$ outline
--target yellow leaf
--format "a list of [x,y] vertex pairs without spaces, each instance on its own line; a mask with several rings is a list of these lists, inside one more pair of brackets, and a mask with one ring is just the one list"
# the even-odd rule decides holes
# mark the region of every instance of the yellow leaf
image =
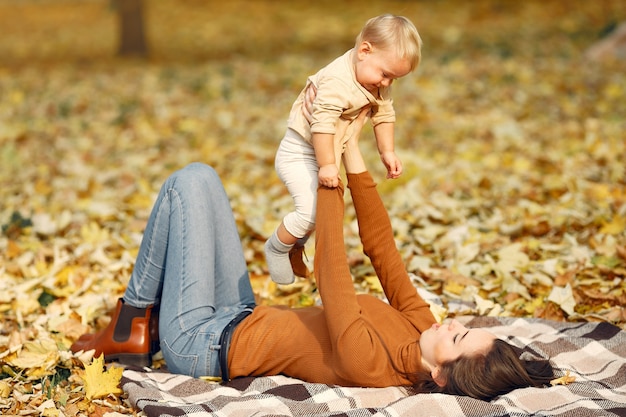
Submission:
[[54,368],[57,364],[59,360],[59,352],[56,343],[51,339],[47,337],[42,337],[36,341],[29,341],[24,343],[22,349],[18,352],[16,357],[5,358],[5,361],[18,368],[26,370],[27,375],[31,377],[39,377],[52,374]]
[[381,284],[377,276],[368,276],[364,278],[365,282],[367,283],[370,290],[371,291],[375,293],[383,293],[383,289]]
[[523,247],[521,243],[514,243],[498,250],[497,254],[499,259],[496,265],[497,270],[502,273],[507,273],[513,271],[517,271],[522,270],[528,266],[529,262],[529,256],[523,251]]
[[564,376],[551,380],[550,383],[552,386],[559,385],[566,385],[571,383],[575,381],[577,377],[573,376],[570,376],[570,372],[566,370],[566,374]]
[[45,417],[57,417],[60,415],[60,411],[57,409],[55,404],[53,400],[49,399],[43,403],[38,407],[37,408],[40,413],[40,416]]
[[7,399],[10,395],[12,390],[11,385],[4,381],[0,381],[0,398]]
[[611,201],[611,190],[609,185],[605,184],[593,184],[587,192],[588,197],[593,199],[599,207],[605,207],[608,201]]
[[99,358],[94,358],[91,364],[86,366],[84,380],[86,396],[89,400],[103,398],[111,394],[118,395],[122,394],[123,392],[119,387],[123,371],[123,368],[117,367],[112,367],[106,371],[104,367],[104,358],[102,354]]
[[626,217],[617,216],[609,223],[604,224],[600,231],[600,233],[608,234],[613,235],[618,235],[624,232],[626,228]]
[[19,244],[12,240],[9,240],[8,243],[7,248],[5,253],[6,257],[10,259],[18,256],[22,253],[22,249]]
[[537,298],[534,298],[530,301],[525,303],[523,308],[527,313],[532,315],[536,310],[542,306],[543,306],[544,302],[543,298],[539,297],[535,297]]
[[110,239],[109,232],[105,229],[101,228],[99,224],[95,222],[91,222],[81,226],[80,234],[84,241],[88,243],[96,243],[108,241]]
[[444,291],[451,294],[460,295],[466,287],[464,284],[456,281],[451,281],[453,282],[446,282],[444,286]]

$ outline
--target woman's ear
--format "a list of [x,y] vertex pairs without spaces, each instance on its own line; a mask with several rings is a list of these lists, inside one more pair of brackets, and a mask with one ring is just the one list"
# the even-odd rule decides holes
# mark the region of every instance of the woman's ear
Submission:
[[431,374],[432,377],[434,382],[440,387],[444,387],[446,384],[446,379],[441,373],[440,367],[436,365],[436,367],[432,369]]

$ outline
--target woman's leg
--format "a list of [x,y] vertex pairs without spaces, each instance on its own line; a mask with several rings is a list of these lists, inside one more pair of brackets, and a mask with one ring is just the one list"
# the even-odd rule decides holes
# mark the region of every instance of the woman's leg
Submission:
[[151,304],[160,304],[160,321],[159,328],[162,350],[168,366],[174,372],[196,375],[219,375],[217,356],[219,337],[224,326],[246,305],[254,305],[254,298],[240,241],[229,200],[215,171],[206,165],[196,163],[176,172],[164,183],[151,214],[140,249],[134,271],[124,297],[127,303],[136,307],[144,307]]
[[204,164],[194,163],[171,175],[163,185],[154,206],[145,231],[131,279],[124,295],[125,301],[135,307],[146,307],[153,304],[159,304],[164,281],[179,282],[190,277],[205,279],[194,280],[193,288],[180,288],[181,294],[192,298],[178,301],[182,304],[194,299],[198,294],[192,291],[196,285],[204,289],[217,290],[201,294],[202,304],[213,310],[221,306],[242,303],[246,304],[254,302],[243,252],[228,198],[218,176],[212,168]]

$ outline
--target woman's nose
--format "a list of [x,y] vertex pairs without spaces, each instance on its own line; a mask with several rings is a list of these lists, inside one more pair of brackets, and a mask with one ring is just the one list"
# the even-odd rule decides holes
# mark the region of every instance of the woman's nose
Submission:
[[453,330],[459,328],[459,327],[463,327],[456,319],[452,319],[449,325],[449,330]]

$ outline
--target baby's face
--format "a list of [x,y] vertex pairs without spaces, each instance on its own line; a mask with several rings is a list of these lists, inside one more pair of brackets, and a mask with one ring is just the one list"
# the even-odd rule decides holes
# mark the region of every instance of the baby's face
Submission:
[[411,66],[408,59],[400,59],[395,52],[373,47],[369,43],[365,42],[357,49],[357,58],[355,66],[356,79],[364,88],[373,93],[377,92],[379,88],[390,86],[395,79],[405,76],[410,72]]

